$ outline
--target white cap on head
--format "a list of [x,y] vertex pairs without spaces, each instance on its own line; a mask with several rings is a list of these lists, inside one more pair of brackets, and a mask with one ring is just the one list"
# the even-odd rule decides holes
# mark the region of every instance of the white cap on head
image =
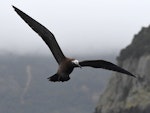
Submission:
[[72,63],[73,63],[79,67],[81,68],[81,67],[78,60],[75,59],[74,61],[73,59]]

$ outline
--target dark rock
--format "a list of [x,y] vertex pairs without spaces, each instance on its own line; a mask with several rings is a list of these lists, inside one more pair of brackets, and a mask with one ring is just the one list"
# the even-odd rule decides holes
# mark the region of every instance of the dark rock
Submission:
[[149,113],[150,109],[150,67],[150,27],[146,28],[142,28],[142,30],[136,35],[135,36],[131,44],[121,51],[120,55],[118,58],[118,65],[119,65],[128,70],[137,76],[137,79],[128,76],[122,75],[119,73],[114,73],[114,75],[110,80],[106,89],[102,95],[101,95],[97,106],[95,110],[95,113]]

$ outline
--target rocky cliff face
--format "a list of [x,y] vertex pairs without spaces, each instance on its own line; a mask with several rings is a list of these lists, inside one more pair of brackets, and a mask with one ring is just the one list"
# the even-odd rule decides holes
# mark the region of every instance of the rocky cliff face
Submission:
[[142,30],[136,35],[135,35],[133,40],[131,44],[127,47],[121,51],[120,55],[117,59],[119,65],[128,70],[137,76],[137,79],[128,76],[124,76],[119,73],[112,73],[114,74],[112,78],[110,80],[107,87],[104,92],[100,97],[99,103],[98,104],[95,110],[95,113],[149,113],[150,111],[150,27],[146,28],[142,28]]

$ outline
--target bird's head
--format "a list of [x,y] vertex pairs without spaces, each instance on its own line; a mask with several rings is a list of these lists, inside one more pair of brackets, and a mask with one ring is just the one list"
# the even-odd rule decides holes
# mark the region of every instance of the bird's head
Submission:
[[76,66],[82,68],[80,64],[79,65],[79,61],[75,59],[76,60],[72,60],[72,63]]

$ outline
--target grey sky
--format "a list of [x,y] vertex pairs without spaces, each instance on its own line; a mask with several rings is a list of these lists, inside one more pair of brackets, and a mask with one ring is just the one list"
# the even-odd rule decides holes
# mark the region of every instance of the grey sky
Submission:
[[150,23],[150,0],[14,0],[10,1],[6,0],[6,1],[1,2],[0,13],[1,14],[0,21],[0,27],[1,31],[0,36],[0,50],[4,51],[5,50],[13,52],[29,53],[38,54],[43,53],[47,53],[50,51],[45,44],[36,33],[29,28],[25,23],[14,11],[11,6],[12,5],[17,7],[38,21],[52,31],[65,54],[79,54],[77,53],[87,54],[85,53],[91,54],[97,52],[101,55],[103,52],[108,53],[114,51],[118,52],[123,48],[130,44],[134,35],[134,34],[138,33],[142,26],[148,26]]

